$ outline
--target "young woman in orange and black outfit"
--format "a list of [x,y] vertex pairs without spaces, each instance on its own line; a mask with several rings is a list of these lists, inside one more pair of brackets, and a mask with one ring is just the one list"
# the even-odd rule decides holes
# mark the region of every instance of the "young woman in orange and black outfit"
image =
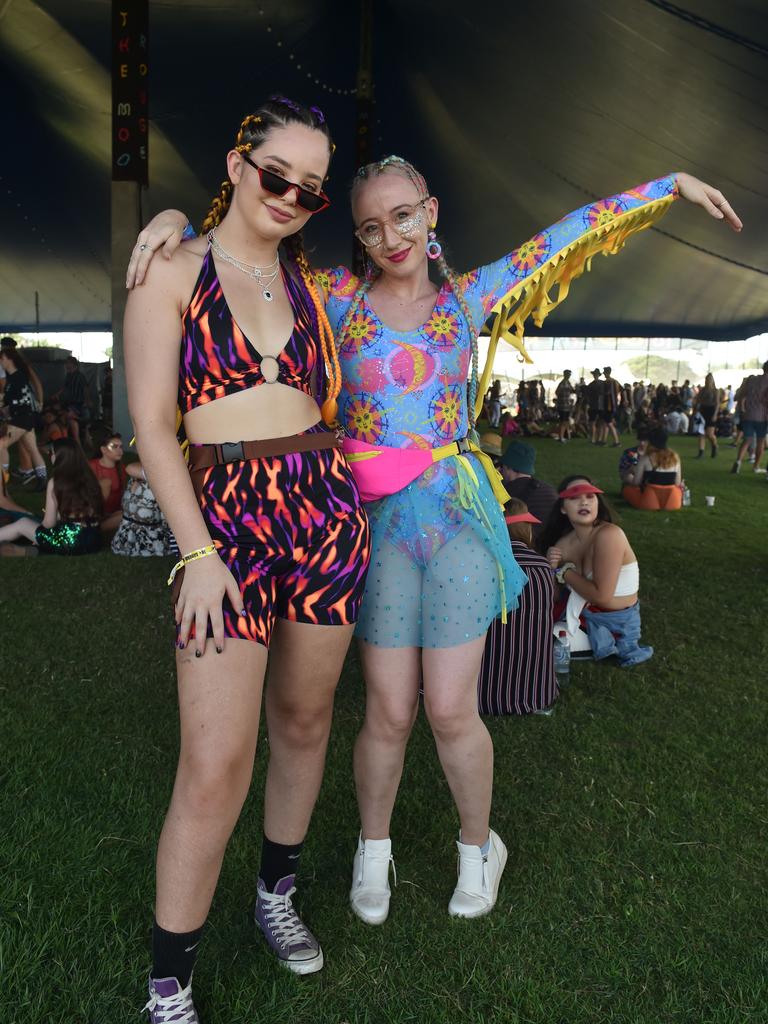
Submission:
[[[130,405],[143,467],[180,547],[184,572],[176,603],[181,750],[174,792],[158,848],[154,958],[148,1007],[152,1024],[173,1020],[198,1021],[190,995],[194,950],[209,909],[226,846],[250,786],[268,647],[272,656],[265,702],[271,752],[266,784],[264,834],[255,919],[280,962],[298,974],[321,969],[323,952],[292,906],[296,865],[322,778],[334,692],[361,601],[369,556],[369,525],[334,431],[340,376],[327,319],[303,254],[300,231],[311,215],[329,204],[322,190],[333,146],[322,113],[276,97],[245,119],[227,159],[228,176],[204,226],[208,235],[184,244],[180,260],[155,260],[144,287],[131,293],[126,315],[126,357]],[[176,439],[175,418],[178,400],[189,445],[189,472]],[[317,380],[326,396],[319,421]],[[148,242],[141,235],[134,256],[137,261]]]

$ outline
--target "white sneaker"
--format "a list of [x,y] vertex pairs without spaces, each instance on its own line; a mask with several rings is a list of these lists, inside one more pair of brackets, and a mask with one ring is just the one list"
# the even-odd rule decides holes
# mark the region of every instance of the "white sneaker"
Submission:
[[489,830],[490,846],[487,856],[483,856],[480,846],[465,845],[458,840],[458,882],[448,906],[449,915],[467,918],[473,918],[483,916],[492,910],[496,901],[500,879],[507,860],[507,849],[495,831]]
[[353,912],[364,922],[371,925],[382,924],[388,916],[391,891],[388,879],[391,864],[396,885],[397,877],[391,850],[391,840],[363,840],[360,834],[353,867],[353,876],[350,894],[350,902]]

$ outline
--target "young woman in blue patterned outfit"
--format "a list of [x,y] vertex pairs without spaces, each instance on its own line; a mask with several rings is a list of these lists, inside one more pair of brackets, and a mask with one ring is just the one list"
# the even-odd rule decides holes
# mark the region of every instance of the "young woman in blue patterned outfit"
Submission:
[[[389,910],[390,820],[422,687],[427,716],[460,819],[458,882],[447,908],[453,916],[478,917],[493,909],[506,859],[504,843],[489,827],[493,774],[493,747],[477,709],[477,680],[488,624],[514,607],[525,578],[512,557],[499,501],[498,480],[470,444],[478,392],[477,334],[490,313],[498,313],[496,332],[522,345],[523,324],[530,314],[540,324],[597,252],[616,253],[628,236],[657,220],[680,195],[738,231],[742,225],[721,192],[686,174],[671,175],[581,208],[495,262],[456,278],[442,259],[434,235],[439,205],[414,167],[399,157],[389,157],[359,170],[351,193],[356,235],[366,249],[370,269],[363,280],[343,268],[319,273],[342,368],[340,418],[349,438],[371,449],[352,453],[360,468],[381,453],[393,464],[393,450],[448,454],[390,495],[384,479],[380,497],[367,505],[373,534],[372,561],[357,629],[367,688],[366,718],[354,750],[354,769],[362,824],[349,899],[356,914],[370,925],[384,922]],[[151,249],[173,251],[181,235],[183,216],[172,212],[151,223],[141,238]],[[428,255],[436,259],[443,281],[440,288],[430,280]],[[560,289],[556,301],[547,292],[557,283]],[[449,442],[459,442],[451,453],[444,451]]]

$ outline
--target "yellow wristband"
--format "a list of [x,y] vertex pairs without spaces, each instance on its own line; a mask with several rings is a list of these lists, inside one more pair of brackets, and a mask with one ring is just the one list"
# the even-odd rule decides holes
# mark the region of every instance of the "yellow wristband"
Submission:
[[173,567],[167,582],[167,586],[171,586],[178,571],[188,563],[207,556],[216,553],[216,547],[212,544],[192,551],[184,555]]

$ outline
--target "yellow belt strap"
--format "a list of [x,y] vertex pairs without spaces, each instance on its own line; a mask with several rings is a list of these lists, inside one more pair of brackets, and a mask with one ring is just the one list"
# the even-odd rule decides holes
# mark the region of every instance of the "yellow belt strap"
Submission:
[[[502,509],[511,498],[504,488],[501,477],[488,454],[484,452],[472,440],[467,441],[470,452],[478,457],[492,488],[494,494]],[[453,442],[432,450],[432,461],[439,461],[448,457],[460,455],[457,442]]]

